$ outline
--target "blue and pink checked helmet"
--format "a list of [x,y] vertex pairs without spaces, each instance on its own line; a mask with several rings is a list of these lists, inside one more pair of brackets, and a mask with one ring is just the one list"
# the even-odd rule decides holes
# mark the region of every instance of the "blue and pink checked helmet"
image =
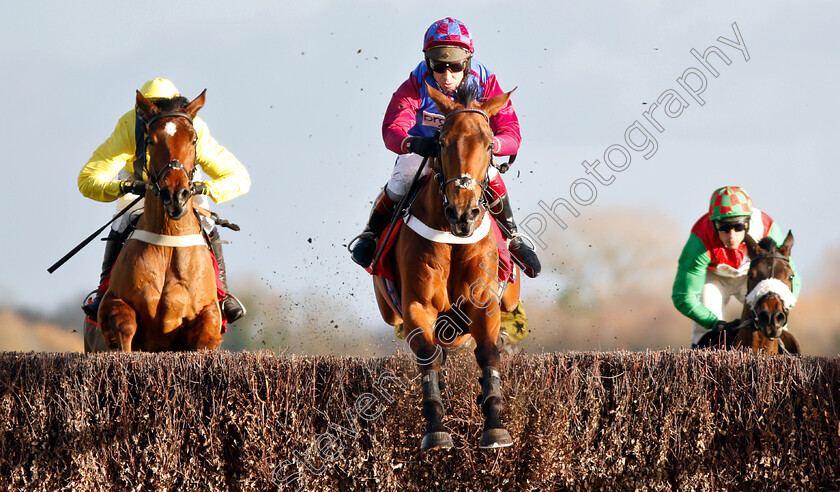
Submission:
[[425,34],[423,51],[438,46],[456,46],[464,49],[471,53],[475,52],[473,44],[473,40],[466,26],[460,21],[450,17],[446,17],[433,23],[428,29]]

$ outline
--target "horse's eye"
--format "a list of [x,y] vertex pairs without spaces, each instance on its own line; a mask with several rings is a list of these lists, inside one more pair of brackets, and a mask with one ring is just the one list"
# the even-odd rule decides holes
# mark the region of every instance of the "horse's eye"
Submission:
[[146,145],[152,145],[153,143],[152,139],[150,137],[146,137],[145,141]]

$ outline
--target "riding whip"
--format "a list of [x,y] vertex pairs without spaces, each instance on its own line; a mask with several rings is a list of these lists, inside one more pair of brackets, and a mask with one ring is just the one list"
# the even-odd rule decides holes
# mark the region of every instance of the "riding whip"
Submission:
[[144,198],[144,196],[140,196],[133,201],[133,202],[116,214],[104,225],[85,239],[68,253],[54,264],[46,270],[51,274],[77,253],[103,231],[107,227],[126,212],[137,203]]
[[415,175],[408,193],[401,199],[392,218],[386,233],[383,237],[382,244],[378,250],[371,265],[371,269],[377,264],[396,225],[397,221],[402,219],[406,215],[407,209],[413,202],[417,194],[417,183],[429,157],[425,156]]

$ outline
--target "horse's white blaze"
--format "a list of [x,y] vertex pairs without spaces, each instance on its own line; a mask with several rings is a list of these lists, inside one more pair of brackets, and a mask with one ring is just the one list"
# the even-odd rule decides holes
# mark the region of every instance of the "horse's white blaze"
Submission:
[[760,281],[750,293],[746,296],[746,301],[749,306],[754,309],[758,301],[767,294],[774,293],[780,297],[784,305],[785,309],[789,309],[793,307],[796,302],[796,298],[788,287],[780,280],[773,278]]
[[171,136],[174,136],[177,128],[174,122],[167,122],[164,128],[165,133],[166,133]]
[[468,173],[464,173],[455,183],[457,188],[467,189],[479,183]]

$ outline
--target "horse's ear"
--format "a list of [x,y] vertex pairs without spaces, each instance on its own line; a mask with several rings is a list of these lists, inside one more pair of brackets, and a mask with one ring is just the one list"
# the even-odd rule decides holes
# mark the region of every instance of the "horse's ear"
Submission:
[[508,102],[512,94],[516,89],[515,87],[514,89],[504,94],[501,94],[490,99],[486,101],[481,105],[481,109],[489,116],[491,117],[498,113]]
[[191,118],[195,118],[198,111],[202,108],[205,103],[205,97],[206,89],[204,89],[201,94],[192,101],[186,106],[184,110]]
[[753,258],[757,256],[758,250],[758,245],[754,238],[747,233],[745,236],[745,243],[747,247],[748,258]]
[[142,95],[139,90],[136,93],[136,103],[137,109],[141,116],[146,122],[152,119],[152,117],[159,113],[159,109],[157,106]]
[[435,103],[438,108],[442,113],[445,116],[451,112],[456,108],[456,104],[452,101],[444,94],[438,90],[434,88],[427,83],[425,83],[428,92],[430,97]]
[[789,230],[787,235],[781,246],[779,247],[778,252],[783,256],[790,256],[790,252],[794,243],[794,238],[791,231]]

